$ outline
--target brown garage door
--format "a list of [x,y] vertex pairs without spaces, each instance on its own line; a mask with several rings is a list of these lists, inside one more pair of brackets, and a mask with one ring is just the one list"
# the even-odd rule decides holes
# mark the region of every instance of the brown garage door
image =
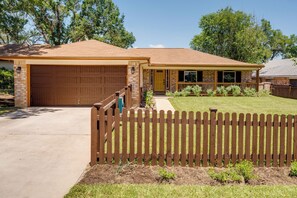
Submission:
[[56,66],[32,65],[30,70],[31,72],[31,106],[88,106],[93,104],[102,100],[116,91],[122,89],[126,84],[126,80],[127,66]]

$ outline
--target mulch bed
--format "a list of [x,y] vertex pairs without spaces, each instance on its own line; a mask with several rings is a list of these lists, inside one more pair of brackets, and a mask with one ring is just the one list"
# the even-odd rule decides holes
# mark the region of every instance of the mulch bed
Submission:
[[14,106],[14,96],[7,94],[0,93],[0,107],[3,106]]
[[[159,171],[161,167],[157,166],[141,166],[132,164],[134,165],[125,165],[121,166],[109,165],[97,165],[89,169],[82,178],[79,183],[82,184],[156,184],[160,183]],[[167,170],[176,174],[176,178],[168,183],[179,185],[222,185],[222,184],[210,178],[207,172],[208,172],[209,168],[205,168],[199,167],[200,168],[178,167],[166,167]],[[289,167],[283,168],[255,168],[255,174],[257,175],[257,179],[249,181],[248,185],[297,185],[297,178],[291,177],[288,176],[289,172]],[[219,167],[215,169],[220,170]],[[243,185],[242,183],[237,185]]]

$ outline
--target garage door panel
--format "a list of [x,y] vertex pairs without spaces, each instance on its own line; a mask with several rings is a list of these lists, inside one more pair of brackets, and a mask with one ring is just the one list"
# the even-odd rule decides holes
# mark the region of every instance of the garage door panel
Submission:
[[121,89],[126,85],[126,80],[127,66],[36,66],[31,65],[31,106],[64,106],[91,105],[102,100],[108,96]]

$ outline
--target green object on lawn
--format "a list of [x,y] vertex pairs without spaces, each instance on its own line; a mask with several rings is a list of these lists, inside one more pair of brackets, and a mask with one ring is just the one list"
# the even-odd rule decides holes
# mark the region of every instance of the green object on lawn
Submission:
[[118,107],[120,111],[121,114],[124,107],[124,102],[123,97],[119,97],[118,102]]

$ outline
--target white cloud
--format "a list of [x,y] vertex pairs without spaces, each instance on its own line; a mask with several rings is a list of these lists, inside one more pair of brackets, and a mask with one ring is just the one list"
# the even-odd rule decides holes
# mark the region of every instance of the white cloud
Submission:
[[162,44],[150,44],[149,47],[152,48],[164,48],[166,47]]

